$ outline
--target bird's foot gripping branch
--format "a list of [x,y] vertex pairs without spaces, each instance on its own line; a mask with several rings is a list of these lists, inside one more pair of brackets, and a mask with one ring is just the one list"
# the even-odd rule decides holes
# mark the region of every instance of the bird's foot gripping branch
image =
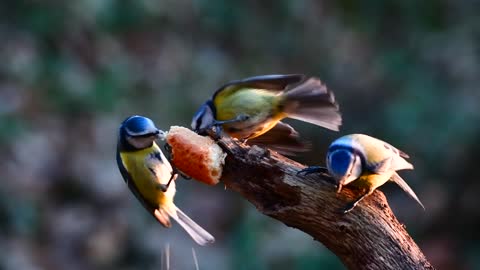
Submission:
[[277,153],[255,146],[248,146],[228,137],[221,138],[216,144],[209,138],[202,137],[185,128],[173,127],[167,136],[167,142],[171,145],[173,154],[173,164],[186,174],[208,184],[215,184],[222,181],[227,188],[239,193],[254,205],[262,213],[280,221],[290,227],[296,228],[310,235],[335,253],[348,269],[434,269],[420,249],[407,232],[404,225],[399,222],[392,212],[382,192],[376,191],[365,199],[347,215],[340,210],[358,196],[347,186],[338,194],[330,176],[324,173],[305,176],[296,174],[306,167]]

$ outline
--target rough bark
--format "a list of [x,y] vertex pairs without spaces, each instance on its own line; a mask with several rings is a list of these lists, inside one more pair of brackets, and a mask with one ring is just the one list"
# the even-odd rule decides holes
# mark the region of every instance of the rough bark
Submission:
[[339,210],[355,197],[355,191],[346,187],[337,195],[333,180],[328,174],[319,174],[304,176],[297,175],[297,172],[305,166],[275,153],[255,146],[251,147],[228,138],[222,138],[218,143],[228,154],[221,179],[227,188],[239,193],[254,205],[262,213],[280,221],[288,226],[296,228],[310,235],[337,255],[348,269],[366,269],[370,270],[381,269],[434,269],[417,245],[407,232],[404,226],[396,218],[392,212],[382,192],[376,191],[364,200],[351,212],[344,214]]

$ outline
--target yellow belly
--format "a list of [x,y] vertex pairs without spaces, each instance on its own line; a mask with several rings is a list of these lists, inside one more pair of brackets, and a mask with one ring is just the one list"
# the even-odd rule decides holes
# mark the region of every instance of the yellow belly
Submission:
[[391,173],[387,174],[378,174],[366,173],[362,175],[356,180],[354,181],[349,185],[355,186],[354,187],[372,192],[377,188],[384,184],[390,179],[391,175]]
[[269,117],[261,120],[253,119],[250,121],[246,121],[243,123],[229,124],[225,124],[223,127],[226,133],[230,136],[235,138],[244,139],[249,139],[257,137],[267,132],[275,126],[283,117],[277,117],[273,118]]
[[216,109],[216,120],[229,120],[234,119],[239,115],[245,115],[251,117],[247,120],[223,125],[224,131],[232,137],[243,139],[256,137],[262,135],[272,128],[281,120],[287,116],[277,108],[281,96],[276,95],[269,91],[258,89],[240,89],[242,90],[233,91],[222,93],[216,97],[214,102]]
[[[132,153],[121,153],[124,165],[131,176],[132,180],[142,197],[151,204],[160,206],[172,200],[175,192],[174,182],[164,194],[159,188],[159,184],[168,181],[169,178],[165,179],[159,179],[153,174],[147,166],[146,158],[151,154],[152,150],[153,149],[150,148]],[[168,171],[169,167],[164,169]]]

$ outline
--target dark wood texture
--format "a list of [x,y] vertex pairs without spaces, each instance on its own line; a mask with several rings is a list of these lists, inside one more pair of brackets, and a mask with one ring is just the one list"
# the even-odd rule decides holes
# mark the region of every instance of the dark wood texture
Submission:
[[404,226],[396,218],[392,212],[382,192],[376,191],[360,203],[354,210],[346,214],[341,213],[341,209],[355,197],[355,192],[346,187],[337,195],[333,179],[328,174],[317,174],[306,176],[300,176],[296,173],[305,166],[275,153],[255,146],[251,147],[228,138],[222,138],[218,143],[228,154],[221,179],[227,188],[239,193],[254,205],[262,213],[280,221],[288,226],[296,228],[310,235],[337,255],[348,269],[384,270],[389,269],[434,269],[417,245],[407,232]]

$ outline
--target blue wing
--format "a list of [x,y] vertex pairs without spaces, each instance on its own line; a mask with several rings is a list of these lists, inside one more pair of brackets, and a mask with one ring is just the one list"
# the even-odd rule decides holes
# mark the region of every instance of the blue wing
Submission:
[[223,90],[229,88],[255,88],[268,90],[277,92],[282,91],[289,85],[298,83],[304,80],[305,76],[301,74],[290,74],[284,75],[274,74],[272,75],[263,75],[251,77],[239,80],[232,81],[220,87],[213,95],[212,100],[214,100],[216,95]]

